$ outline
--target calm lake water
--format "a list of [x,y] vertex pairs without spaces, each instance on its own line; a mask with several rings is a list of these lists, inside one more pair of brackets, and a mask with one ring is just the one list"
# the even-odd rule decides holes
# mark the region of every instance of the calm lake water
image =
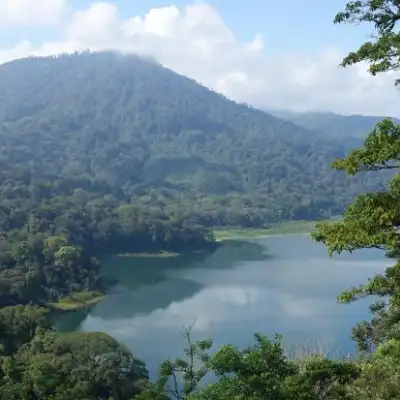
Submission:
[[161,360],[181,354],[185,343],[181,335],[184,326],[191,326],[194,339],[213,338],[216,346],[229,343],[244,347],[252,343],[253,333],[259,332],[269,335],[281,333],[288,348],[321,348],[333,355],[343,355],[354,351],[354,345],[350,338],[351,328],[357,321],[368,317],[368,304],[365,300],[349,305],[337,304],[336,297],[340,291],[363,282],[369,277],[384,270],[390,263],[380,251],[369,250],[329,258],[325,247],[315,243],[307,236],[290,235],[245,241],[227,241],[213,253],[173,258],[113,258],[104,263],[104,272],[118,280],[119,284],[106,298],[91,309],[62,315],[55,322],[56,328],[63,331],[104,331],[128,346],[136,356],[144,360],[153,377]]

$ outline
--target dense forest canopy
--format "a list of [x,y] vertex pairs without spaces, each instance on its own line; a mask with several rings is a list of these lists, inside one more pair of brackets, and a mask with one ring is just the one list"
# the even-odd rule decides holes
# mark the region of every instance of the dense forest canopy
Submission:
[[34,201],[43,197],[72,196],[73,201],[87,201],[83,198],[97,192],[105,194],[109,203],[113,198],[157,212],[182,216],[204,226],[260,226],[281,219],[309,219],[324,218],[340,213],[357,193],[382,183],[378,176],[366,176],[351,180],[341,173],[330,170],[329,161],[344,156],[354,144],[328,137],[322,132],[311,134],[308,130],[245,105],[235,103],[153,62],[134,56],[106,52],[76,54],[45,58],[30,58],[11,62],[0,66],[0,159],[2,187],[2,198]]

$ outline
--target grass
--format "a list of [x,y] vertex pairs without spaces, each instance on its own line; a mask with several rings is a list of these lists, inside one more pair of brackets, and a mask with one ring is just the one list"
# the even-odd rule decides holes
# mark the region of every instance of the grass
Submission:
[[66,297],[60,299],[56,302],[53,302],[49,304],[50,307],[57,310],[67,311],[71,311],[80,309],[96,303],[103,299],[105,297],[102,293],[94,291],[88,292],[79,292],[73,293]]
[[284,222],[267,228],[257,229],[233,229],[220,229],[214,230],[214,235],[217,241],[230,240],[236,239],[251,238],[255,238],[260,237],[277,235],[294,234],[309,234],[314,229],[316,222],[304,221],[295,221],[291,222]]
[[163,258],[176,257],[180,255],[179,253],[170,252],[164,251],[161,251],[157,252],[151,252],[131,253],[122,253],[118,254],[118,257],[133,257],[148,258],[152,258],[156,257]]

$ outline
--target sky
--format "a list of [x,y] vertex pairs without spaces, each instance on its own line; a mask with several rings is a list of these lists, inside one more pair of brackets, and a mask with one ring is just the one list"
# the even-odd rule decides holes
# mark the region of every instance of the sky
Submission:
[[366,64],[361,64],[345,69],[338,66],[346,52],[357,49],[368,37],[371,27],[363,26],[333,25],[335,12],[342,10],[346,2],[342,0],[288,0],[284,1],[260,0],[204,0],[117,0],[113,1],[67,0],[0,0],[0,63],[31,55],[43,56],[83,50],[114,50],[154,57],[165,66],[237,101],[268,109],[272,108],[299,111],[326,111],[349,114],[400,116],[397,107],[398,90],[393,86],[394,74],[384,74],[374,77],[368,76]]

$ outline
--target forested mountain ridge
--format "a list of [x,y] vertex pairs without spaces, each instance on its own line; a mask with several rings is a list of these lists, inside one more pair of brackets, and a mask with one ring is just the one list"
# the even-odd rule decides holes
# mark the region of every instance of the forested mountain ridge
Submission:
[[[349,115],[343,115],[325,112],[306,112],[302,113],[298,112],[277,110],[268,110],[269,113],[278,117],[292,122],[297,125],[323,134],[329,138],[336,138],[352,142],[357,143],[354,139],[365,139],[377,124],[377,123],[387,117],[379,116]],[[392,118],[396,123],[400,123],[400,119]]]
[[45,58],[30,58],[11,62],[0,66],[0,162],[3,177],[25,174],[25,178],[57,183],[57,192],[64,196],[73,194],[74,190],[107,193],[132,204],[164,210],[168,215],[176,214],[203,225],[261,225],[278,219],[311,219],[339,213],[357,192],[381,182],[379,178],[363,177],[351,183],[343,174],[331,171],[330,160],[345,155],[347,144],[316,134],[311,138],[307,130],[247,106],[235,103],[155,63],[132,56],[107,53],[87,53]]

